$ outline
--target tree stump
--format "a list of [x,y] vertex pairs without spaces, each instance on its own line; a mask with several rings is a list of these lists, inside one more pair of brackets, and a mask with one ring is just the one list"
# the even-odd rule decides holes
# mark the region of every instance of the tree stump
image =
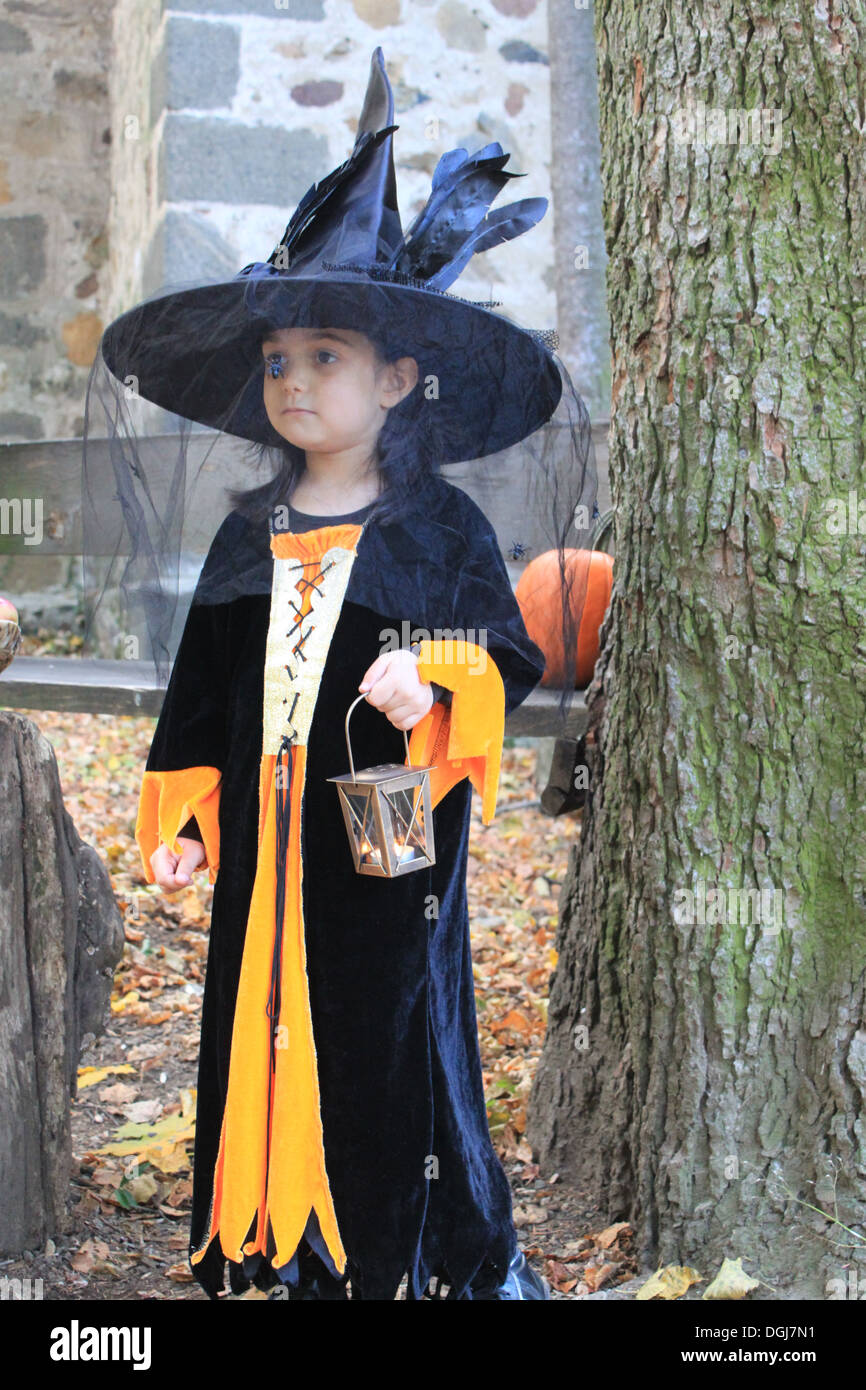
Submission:
[[76,1095],[78,1062],[83,1042],[103,1029],[114,969],[123,950],[124,929],[106,870],[94,849],[82,841],[63,802],[54,749],[33,723],[21,715],[0,710],[0,754],[5,790],[0,806],[0,1176],[0,1253],[11,1256],[43,1245],[46,1238],[64,1228],[71,1159],[70,1098]]

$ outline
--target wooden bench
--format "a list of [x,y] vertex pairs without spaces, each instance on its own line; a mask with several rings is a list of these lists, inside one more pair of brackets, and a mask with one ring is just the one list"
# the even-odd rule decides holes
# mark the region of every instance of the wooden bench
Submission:
[[[74,657],[34,657],[18,656],[0,676],[0,707],[24,710],[43,710],[157,717],[162,705],[164,690],[153,685],[153,664],[142,661],[97,660]],[[505,735],[519,737],[578,737],[586,727],[586,707],[583,692],[576,692],[565,730],[558,712],[559,691],[538,688],[506,719]]]

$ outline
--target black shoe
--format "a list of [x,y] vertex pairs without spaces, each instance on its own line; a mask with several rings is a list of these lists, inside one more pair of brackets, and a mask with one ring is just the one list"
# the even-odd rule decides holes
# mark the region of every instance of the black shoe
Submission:
[[518,1250],[510,1262],[505,1281],[498,1286],[482,1285],[478,1288],[473,1282],[472,1291],[472,1300],[491,1301],[541,1301],[550,1299],[550,1292],[548,1282],[533,1270],[522,1251]]

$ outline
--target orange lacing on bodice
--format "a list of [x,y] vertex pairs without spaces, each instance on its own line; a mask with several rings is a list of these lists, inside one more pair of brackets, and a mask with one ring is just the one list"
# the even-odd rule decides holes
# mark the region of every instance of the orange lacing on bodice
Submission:
[[[285,532],[272,533],[270,544],[274,558],[297,561],[301,572],[295,586],[301,597],[301,604],[291,603],[296,617],[286,637],[300,630],[300,635],[292,648],[292,653],[301,660],[305,660],[303,648],[315,627],[314,621],[303,626],[312,609],[312,595],[334,562],[330,561],[322,567],[322,558],[333,547],[353,549],[363,529],[361,522],[320,527],[303,533]],[[295,707],[299,696],[295,692],[286,721],[291,727]],[[295,674],[287,664],[286,669],[291,681],[295,679]],[[290,737],[290,741],[295,738],[294,729]]]

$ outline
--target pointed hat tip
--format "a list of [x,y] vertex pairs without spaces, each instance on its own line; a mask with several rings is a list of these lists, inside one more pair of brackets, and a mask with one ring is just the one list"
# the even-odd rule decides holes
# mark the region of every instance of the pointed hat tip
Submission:
[[394,105],[393,94],[386,70],[383,51],[380,45],[372,53],[368,82],[358,123],[356,137],[366,131],[375,134],[384,127],[393,124]]

